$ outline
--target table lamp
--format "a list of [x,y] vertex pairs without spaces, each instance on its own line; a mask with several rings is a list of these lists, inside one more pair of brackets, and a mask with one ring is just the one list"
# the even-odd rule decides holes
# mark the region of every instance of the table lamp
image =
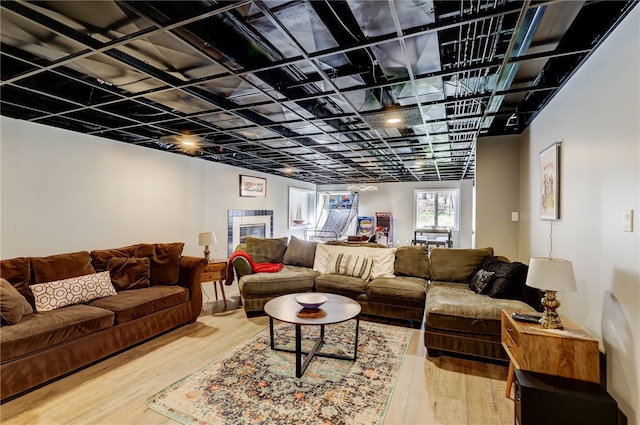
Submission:
[[217,244],[217,240],[214,231],[202,231],[204,232],[199,232],[198,237],[198,246],[204,246],[204,253],[206,261],[210,261],[209,253],[210,255],[209,245]]
[[531,257],[526,281],[526,285],[535,288],[540,289],[545,291],[545,295],[541,302],[545,309],[540,321],[541,326],[546,329],[563,329],[564,327],[558,314],[556,311],[561,304],[556,297],[556,291],[576,291],[577,289],[572,265],[571,261],[557,258],[539,257]]

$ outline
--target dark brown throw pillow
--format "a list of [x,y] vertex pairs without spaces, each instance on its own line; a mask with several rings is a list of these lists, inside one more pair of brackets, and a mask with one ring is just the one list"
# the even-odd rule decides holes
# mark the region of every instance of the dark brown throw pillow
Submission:
[[46,257],[35,257],[31,258],[31,263],[34,276],[34,281],[31,283],[43,283],[55,281],[97,273],[91,263],[89,252],[85,251],[80,252],[70,253],[54,255]]
[[476,293],[480,294],[488,288],[490,288],[490,284],[494,278],[496,273],[494,272],[483,270],[481,269],[474,275],[469,284],[469,288]]
[[111,281],[117,292],[118,291],[149,287],[150,283],[150,258],[113,258],[108,261],[107,268],[110,274]]
[[291,236],[291,240],[287,248],[283,258],[283,264],[312,268],[314,264],[315,254],[317,242],[311,241],[307,241]]
[[22,294],[20,294],[14,286],[5,279],[0,278],[0,323],[4,324],[13,325],[20,322],[24,317],[34,312],[32,307]]
[[35,308],[35,302],[34,297],[29,287],[31,280],[31,272],[30,259],[25,257],[18,257],[20,258],[9,259],[0,261],[0,277],[5,279],[11,283],[17,289],[20,294],[24,296],[33,308]]
[[106,271],[108,262],[113,258],[130,258],[135,256],[135,252],[138,245],[133,245],[114,249],[100,250],[94,250],[90,252],[93,268],[98,272]]
[[174,243],[141,244],[136,247],[135,256],[141,258],[145,257],[150,259],[150,280],[152,285],[174,285],[178,283],[179,277],[179,267],[184,243],[180,242]]
[[266,262],[267,263],[282,263],[287,247],[288,237],[278,238],[267,238],[267,239],[251,237],[247,237],[245,240],[246,247],[246,251],[256,263]]

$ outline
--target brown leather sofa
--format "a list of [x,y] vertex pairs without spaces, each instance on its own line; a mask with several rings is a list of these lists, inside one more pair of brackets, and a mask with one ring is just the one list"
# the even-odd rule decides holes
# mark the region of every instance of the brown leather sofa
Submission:
[[[206,262],[203,258],[182,256],[183,243],[141,244],[115,249],[77,252],[44,257],[24,257],[4,260],[0,262],[2,322],[0,337],[0,385],[2,402],[15,397],[29,390],[181,325],[195,322],[201,311],[202,301],[200,278]],[[95,299],[91,279],[108,276],[101,280],[109,282],[118,294]],[[57,288],[50,296],[42,296],[43,290],[31,289],[30,285]],[[63,304],[76,295],[84,294],[67,305],[49,310],[48,302]],[[69,290],[67,295],[59,291]]]

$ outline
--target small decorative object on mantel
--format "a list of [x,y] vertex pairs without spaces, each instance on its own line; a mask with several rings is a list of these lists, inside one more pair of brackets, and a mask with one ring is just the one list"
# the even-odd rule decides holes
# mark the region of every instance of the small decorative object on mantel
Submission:
[[204,246],[204,255],[206,260],[210,262],[210,253],[209,246],[213,244],[217,244],[217,240],[214,231],[203,231],[198,234],[198,246]]
[[530,260],[529,269],[527,274],[526,285],[532,287],[540,289],[545,291],[545,295],[541,302],[545,309],[540,323],[544,329],[563,329],[564,327],[556,310],[558,309],[561,304],[556,297],[556,291],[576,291],[577,289],[572,265],[571,261],[555,258],[543,257],[532,257]]
[[293,220],[294,224],[299,225],[301,225],[305,223],[305,221],[302,217],[302,212],[301,205],[302,204],[298,203],[296,214]]
[[266,197],[267,181],[265,178],[262,178],[244,175],[240,175],[240,181],[239,185],[240,191],[240,197]]

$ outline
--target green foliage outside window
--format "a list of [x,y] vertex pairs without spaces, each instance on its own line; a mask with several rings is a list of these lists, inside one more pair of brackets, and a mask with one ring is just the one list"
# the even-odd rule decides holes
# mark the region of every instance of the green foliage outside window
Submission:
[[448,190],[438,191],[426,190],[416,192],[416,228],[455,228],[457,221],[458,199],[458,190]]

